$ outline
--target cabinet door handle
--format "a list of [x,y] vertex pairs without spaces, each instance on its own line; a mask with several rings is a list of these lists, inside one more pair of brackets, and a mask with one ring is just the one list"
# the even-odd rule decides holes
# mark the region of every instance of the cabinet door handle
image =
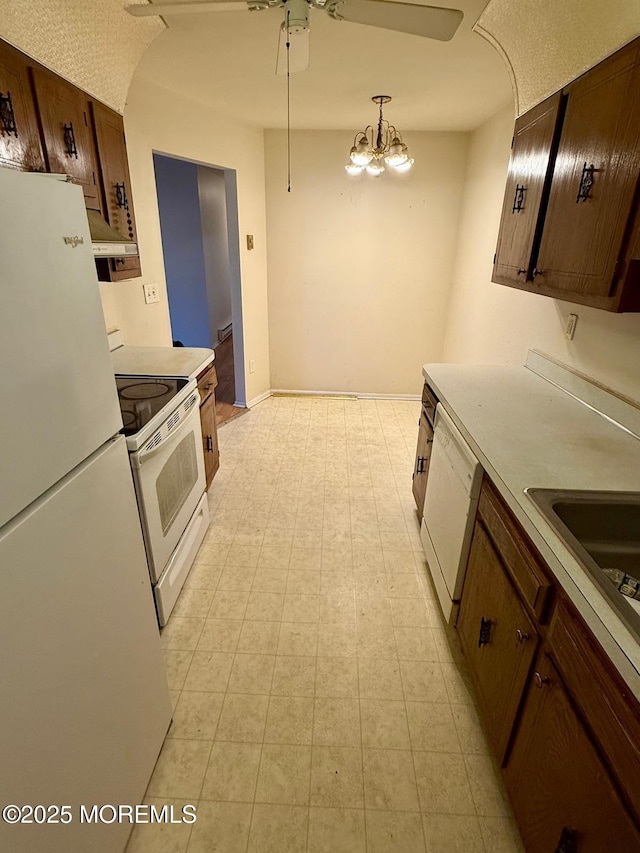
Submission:
[[517,629],[516,632],[516,636],[517,640],[519,643],[523,643],[529,640],[530,636],[527,632],[523,632],[521,629]]
[[525,268],[519,268],[517,272],[517,274],[518,276],[523,275],[525,275],[527,271]]
[[594,175],[597,170],[592,163],[589,167],[585,161],[583,168],[575,203],[586,202],[591,196],[591,190],[594,184]]
[[534,268],[532,272],[532,277],[535,278],[544,275],[544,270],[536,268]]
[[124,182],[120,183],[116,183],[115,186],[116,199],[116,203],[119,208],[123,208],[128,209],[128,200],[126,190],[126,186]]
[[207,435],[206,437],[207,441],[207,451],[209,452],[213,452],[213,439],[211,435]]
[[522,211],[524,208],[524,198],[526,190],[526,186],[517,184],[516,186],[513,204],[512,209],[512,213],[516,213]]
[[479,648],[485,645],[490,643],[490,636],[492,624],[492,620],[481,617],[480,628],[479,632],[478,645]]
[[417,466],[416,473],[420,474],[425,472],[424,471],[424,464],[426,460],[426,457],[421,457],[419,456],[417,460]]
[[554,853],[578,853],[577,838],[577,833],[573,830],[563,826],[558,844]]
[[0,119],[2,123],[4,132],[8,135],[13,135],[18,139],[18,134],[13,106],[10,92],[8,90],[6,95],[0,94]]
[[78,158],[78,151],[76,143],[74,130],[72,121],[63,125],[63,133],[66,152],[68,156]]
[[534,674],[534,683],[537,688],[542,689],[546,685],[550,683],[550,679],[548,677],[541,675],[537,670]]

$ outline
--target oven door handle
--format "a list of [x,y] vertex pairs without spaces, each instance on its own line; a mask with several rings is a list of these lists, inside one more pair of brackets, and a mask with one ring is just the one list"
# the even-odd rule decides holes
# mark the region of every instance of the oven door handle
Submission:
[[144,447],[134,455],[138,464],[136,467],[141,467],[142,463],[155,455],[162,450],[166,449],[169,442],[174,440],[176,436],[183,432],[190,423],[194,420],[199,420],[199,408],[194,404],[192,409],[177,428],[171,431],[167,436],[162,438],[158,444],[148,450]]

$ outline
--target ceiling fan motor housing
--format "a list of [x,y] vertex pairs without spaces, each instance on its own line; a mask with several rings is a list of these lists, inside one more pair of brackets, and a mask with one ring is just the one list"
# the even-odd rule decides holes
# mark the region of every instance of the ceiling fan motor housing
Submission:
[[309,29],[309,3],[305,0],[287,0],[284,4],[285,8],[285,23],[290,33],[300,33]]

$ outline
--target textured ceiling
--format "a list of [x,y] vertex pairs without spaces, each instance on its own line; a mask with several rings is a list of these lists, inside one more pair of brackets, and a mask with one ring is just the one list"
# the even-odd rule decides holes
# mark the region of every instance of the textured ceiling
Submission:
[[523,113],[629,41],[640,34],[640,0],[539,0],[490,0],[478,22],[477,31],[486,37],[505,58],[505,62],[510,66],[514,87],[517,93],[517,113]]
[[[508,71],[497,52],[472,29],[487,0],[451,0],[450,5],[463,9],[466,17],[452,41],[446,43],[361,25],[334,21],[319,9],[310,10],[311,68],[291,77],[291,121],[293,128],[354,130],[377,119],[377,109],[369,99],[378,93],[393,95],[393,102],[385,108],[385,116],[401,130],[471,130],[513,99]],[[143,57],[135,73],[170,90],[210,106],[238,120],[261,127],[283,128],[287,121],[286,79],[275,75],[276,50],[282,10],[274,9],[258,13],[240,11],[166,17],[169,28],[155,40]]]
[[[51,69],[115,109],[122,111],[132,75],[141,56],[151,42],[165,27],[159,19],[134,19],[123,10],[123,0],[0,0],[0,36]],[[133,3],[142,2],[146,0],[128,0]]]

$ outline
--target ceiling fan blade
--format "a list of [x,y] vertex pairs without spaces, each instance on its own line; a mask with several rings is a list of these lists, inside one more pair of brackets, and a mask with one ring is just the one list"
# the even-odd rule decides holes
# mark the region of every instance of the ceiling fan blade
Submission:
[[329,1],[324,7],[328,14],[335,19],[389,29],[448,42],[452,38],[463,18],[463,12],[455,9],[398,2],[387,2],[387,0],[338,0],[334,2]]
[[125,6],[125,10],[131,15],[135,17],[160,16],[179,14],[189,14],[222,11],[236,11],[248,9],[246,0],[200,0],[200,2],[187,2],[183,3],[177,2],[137,4]]
[[[291,31],[289,35],[289,71],[291,74],[300,72],[306,70],[309,65],[310,46],[309,29],[297,32]],[[287,73],[287,30],[286,23],[283,21],[279,33],[278,48],[276,68],[276,75],[284,77]]]

